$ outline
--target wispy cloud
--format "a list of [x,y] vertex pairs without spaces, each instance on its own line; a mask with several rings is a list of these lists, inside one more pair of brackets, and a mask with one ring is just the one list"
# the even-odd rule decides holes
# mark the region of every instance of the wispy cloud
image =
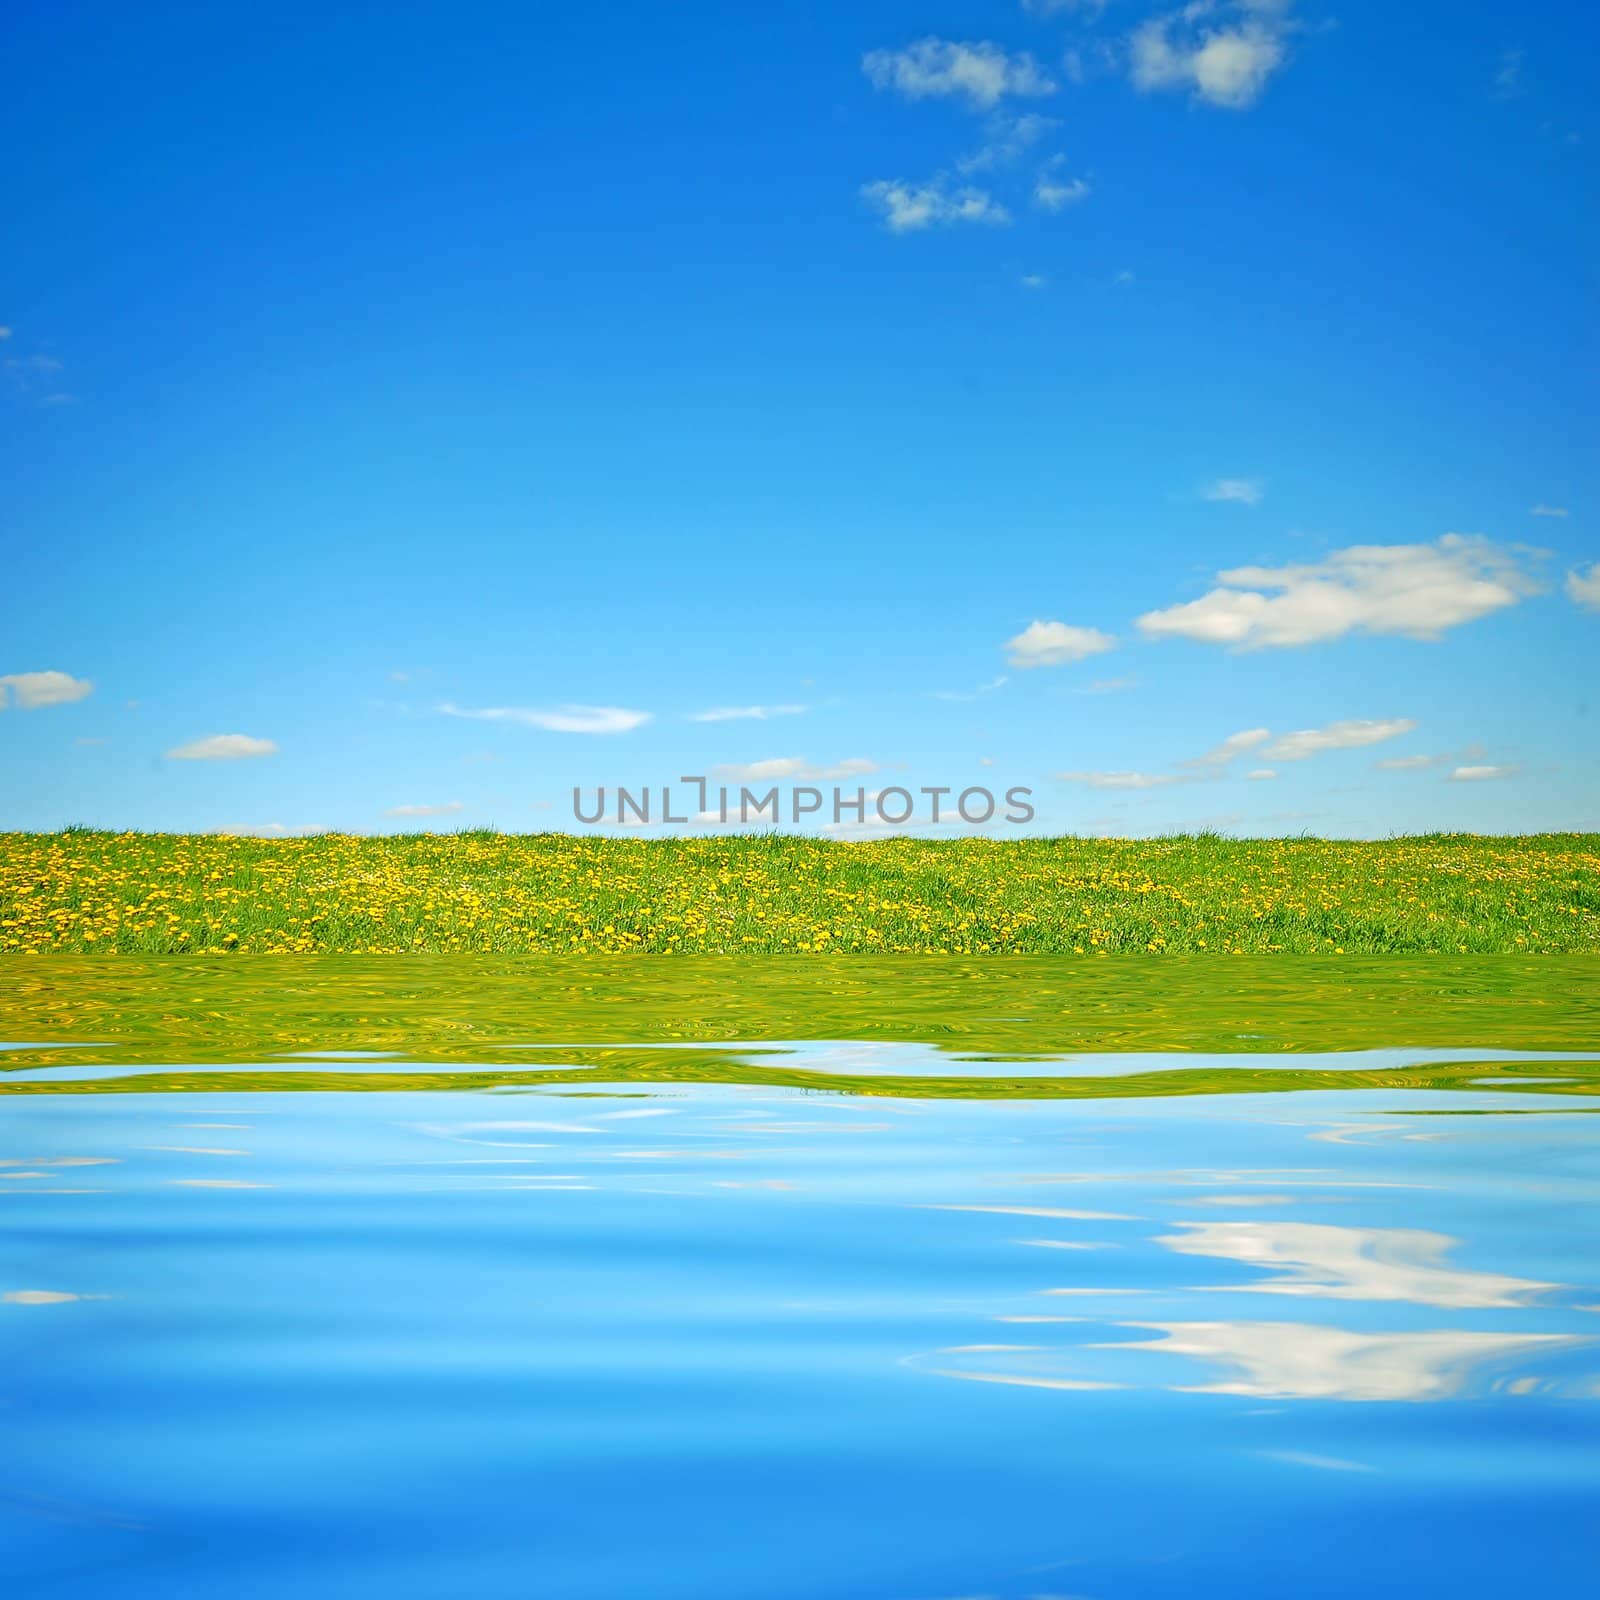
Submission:
[[994,170],[1012,165],[1060,125],[1057,119],[1035,113],[1012,114],[998,111],[986,125],[984,144],[956,160],[955,169],[964,174]]
[[1242,755],[1260,746],[1271,738],[1270,730],[1265,728],[1255,728],[1231,734],[1215,747],[1199,756],[1179,764],[1190,767],[1215,769],[1226,767]]
[[1024,670],[1071,663],[1111,650],[1116,644],[1115,638],[1095,628],[1067,624],[1057,621],[1036,620],[1019,634],[1006,641],[1008,660],[1013,667]]
[[651,713],[615,707],[566,704],[549,709],[514,707],[471,709],[445,702],[438,707],[441,714],[464,719],[505,722],[554,732],[609,735],[628,732],[650,721]]
[[904,180],[879,180],[865,184],[860,192],[868,204],[879,212],[889,232],[905,233],[964,224],[1003,226],[1011,222],[1011,212],[988,191],[972,185],[953,185],[943,173],[926,182],[908,182]]
[[1491,91],[1496,100],[1505,100],[1519,97],[1526,91],[1523,75],[1524,63],[1524,50],[1512,48],[1502,51],[1497,61]]
[[1299,760],[1328,751],[1363,747],[1386,741],[1412,731],[1417,727],[1416,720],[1408,718],[1385,719],[1347,719],[1331,723],[1321,728],[1300,730],[1280,736],[1267,746],[1264,753],[1269,759],[1284,761]]
[[1447,754],[1418,754],[1380,759],[1374,763],[1374,770],[1394,772],[1424,770],[1449,764],[1455,757]]
[[1436,640],[1447,630],[1513,605],[1542,587],[1520,559],[1529,552],[1502,548],[1482,536],[1450,533],[1431,544],[1353,546],[1333,552],[1320,562],[1278,567],[1244,567],[1218,573],[1218,586],[1199,599],[1141,615],[1136,625],[1148,638],[1181,637],[1243,650],[1300,645],[1335,639],[1352,632]]
[[1046,17],[1065,12],[1082,12],[1094,17],[1105,9],[1111,0],[1022,0],[1023,10],[1031,14]]
[[452,815],[462,812],[464,808],[463,803],[457,800],[443,803],[431,804],[404,804],[388,808],[384,815],[395,818],[424,819]]
[[786,704],[782,705],[757,705],[730,707],[716,707],[687,715],[687,720],[702,723],[714,723],[743,720],[761,720],[805,714],[811,709],[805,704]]
[[1005,675],[999,675],[969,691],[933,691],[933,698],[953,702],[969,702],[977,700],[995,692],[1009,681]]
[[1068,178],[1064,175],[1065,157],[1057,154],[1044,164],[1037,175],[1033,190],[1033,203],[1041,210],[1057,213],[1088,198],[1092,190],[1087,180],[1081,177]]
[[868,775],[879,770],[877,763],[867,758],[848,758],[830,766],[817,766],[801,756],[768,759],[746,764],[723,765],[715,768],[719,779],[738,783],[797,781],[802,782],[829,781]]
[[1568,572],[1565,581],[1565,591],[1570,599],[1586,609],[1600,610],[1600,560]]
[[[1414,729],[1417,723],[1409,719],[1345,720],[1317,729],[1298,730],[1275,738],[1269,729],[1260,727],[1235,732],[1201,755],[1174,762],[1170,771],[1120,770],[1073,770],[1052,774],[1058,780],[1079,783],[1101,790],[1150,790],[1178,785],[1221,780],[1229,776],[1235,762],[1252,751],[1274,761],[1298,761],[1326,751],[1360,747],[1381,742]],[[1280,776],[1272,767],[1255,767],[1243,775],[1250,781],[1270,781]]]
[[1259,505],[1264,497],[1265,484],[1259,479],[1241,478],[1218,478],[1203,486],[1200,493],[1202,499],[1212,502],[1237,503],[1252,507]]
[[1459,782],[1492,781],[1507,778],[1515,775],[1519,769],[1512,765],[1491,765],[1482,764],[1457,766],[1449,775],[1448,781]]
[[1295,26],[1289,16],[1289,0],[1235,0],[1230,6],[1218,0],[1196,0],[1182,9],[1148,19],[1131,34],[1128,59],[1131,81],[1142,92],[1188,90],[1196,100],[1222,108],[1242,110],[1256,104],[1271,78],[1288,62],[1288,36]]
[[0,675],[0,710],[7,709],[13,694],[19,709],[30,710],[80,701],[93,692],[93,683],[56,670]]
[[877,89],[893,91],[909,99],[956,98],[977,109],[991,109],[1007,97],[1042,97],[1054,93],[1057,86],[1027,52],[1012,54],[993,42],[951,42],[930,35],[900,50],[877,49],[863,55],[862,70]]
[[1156,774],[1139,771],[1090,771],[1079,770],[1054,773],[1053,777],[1060,781],[1080,783],[1099,790],[1146,790],[1193,782],[1194,776],[1187,774]]
[[1474,743],[1457,750],[1415,754],[1381,759],[1373,763],[1374,770],[1389,772],[1418,771],[1445,767],[1464,762],[1470,763],[1481,759],[1485,753],[1483,745]]
[[223,761],[264,757],[278,753],[278,745],[272,740],[235,733],[208,736],[174,748],[165,753],[167,759],[201,761]]
[[[58,376],[64,368],[60,359],[46,352],[34,352],[26,355],[9,356],[0,361],[0,371],[4,372],[14,390],[36,404],[47,407],[73,404],[76,398],[60,388]],[[7,327],[0,331],[0,343],[12,339],[13,330]]]
[[1530,508],[1529,515],[1545,518],[1565,519],[1570,515],[1567,507],[1539,503]]
[[1134,675],[1096,680],[1085,686],[1075,688],[1072,692],[1078,695],[1099,695],[1129,691],[1138,687],[1141,681]]

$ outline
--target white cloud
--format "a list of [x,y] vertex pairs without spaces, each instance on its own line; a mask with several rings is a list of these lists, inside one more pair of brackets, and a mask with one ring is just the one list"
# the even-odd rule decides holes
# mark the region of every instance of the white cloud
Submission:
[[1514,766],[1504,765],[1462,765],[1455,768],[1449,775],[1448,781],[1460,782],[1496,780],[1514,776],[1517,770]]
[[1034,113],[1025,113],[1014,116],[1003,112],[992,116],[987,126],[985,144],[955,162],[957,170],[964,174],[981,171],[988,171],[1011,165],[1060,125],[1057,119]]
[[0,341],[9,340],[12,336],[13,330],[8,326],[0,325]]
[[878,764],[866,758],[848,758],[831,767],[818,767],[801,756],[769,759],[742,765],[723,765],[716,769],[720,778],[739,783],[794,781],[807,782],[836,780],[867,775],[878,771]]
[[0,710],[6,709],[13,692],[19,709],[28,710],[80,701],[93,691],[92,682],[75,678],[64,672],[48,670],[0,676]]
[[396,818],[415,818],[419,819],[432,818],[460,813],[464,808],[461,801],[451,801],[446,803],[432,804],[404,804],[386,809],[385,815]]
[[1099,790],[1147,790],[1195,781],[1191,776],[1171,774],[1153,774],[1136,771],[1067,771],[1053,774],[1057,780],[1080,783]]
[[1203,499],[1213,502],[1231,502],[1253,507],[1259,504],[1264,496],[1264,485],[1259,479],[1219,478],[1204,486],[1200,492]]
[[1199,0],[1180,11],[1146,20],[1130,39],[1130,76],[1135,87],[1144,92],[1188,88],[1199,101],[1239,111],[1256,103],[1272,75],[1287,62],[1288,7],[1246,2],[1235,9],[1251,13],[1214,27],[1201,20],[1216,15],[1218,8],[1212,0]]
[[1414,730],[1417,724],[1412,718],[1350,719],[1334,722],[1322,728],[1301,730],[1282,735],[1266,748],[1265,755],[1274,760],[1300,760],[1326,751],[1362,747],[1386,741]]
[[236,733],[208,736],[180,746],[166,752],[166,759],[187,760],[233,760],[269,756],[277,753],[278,747],[274,741]]
[[1076,695],[1097,695],[1129,691],[1138,687],[1140,680],[1135,676],[1129,676],[1095,680],[1086,686],[1073,690]]
[[447,702],[439,706],[440,714],[466,719],[507,722],[556,732],[594,734],[616,734],[630,731],[651,720],[651,713],[623,708],[569,704],[550,709],[512,707],[475,709],[461,708]]
[[713,723],[740,720],[767,720],[772,718],[804,714],[810,710],[810,706],[798,704],[771,705],[759,705],[732,707],[716,707],[700,712],[689,714],[687,720],[704,723]]
[[1353,546],[1333,552],[1319,562],[1278,567],[1244,567],[1218,573],[1219,586],[1197,600],[1146,613],[1137,619],[1138,628],[1149,637],[1177,636],[1242,649],[1294,646],[1338,638],[1352,631],[1436,641],[1449,628],[1492,614],[1540,590],[1515,553],[1481,536],[1450,533],[1431,544]]
[[1038,208],[1055,214],[1087,198],[1092,191],[1089,183],[1082,177],[1067,179],[1056,176],[1066,159],[1057,155],[1040,170],[1033,191],[1033,201]]
[[1530,508],[1530,515],[1538,517],[1564,519],[1570,515],[1567,508],[1559,506],[1548,505],[1541,503]]
[[1565,591],[1570,599],[1587,609],[1600,610],[1600,560],[1568,572],[1565,582]]
[[910,99],[955,97],[979,109],[991,109],[1007,96],[1038,97],[1055,93],[1056,86],[1027,52],[1012,55],[992,42],[963,43],[947,41],[929,36],[899,51],[881,49],[868,52],[862,59],[863,70],[876,88],[895,91]]
[[1225,767],[1243,754],[1265,743],[1271,736],[1270,730],[1263,728],[1255,728],[1232,734],[1212,749],[1200,756],[1181,763],[1185,766],[1196,767]]
[[1057,621],[1035,620],[1023,631],[1005,642],[1010,664],[1023,670],[1070,663],[1110,650],[1115,646],[1115,638],[1095,628],[1070,625]]
[[1113,286],[1122,287],[1130,286],[1136,281],[1134,272],[1127,269],[1122,269],[1115,274],[1112,280]]
[[1373,762],[1374,770],[1392,772],[1418,771],[1444,767],[1463,762],[1476,762],[1486,754],[1483,745],[1474,743],[1455,751],[1445,751],[1387,758]]
[[[1315,730],[1302,730],[1275,738],[1267,728],[1248,729],[1232,734],[1202,755],[1174,763],[1178,771],[1157,773],[1135,770],[1104,771],[1078,770],[1053,773],[1057,780],[1079,783],[1101,790],[1141,791],[1223,778],[1236,759],[1258,749],[1268,758],[1284,761],[1304,759],[1325,750],[1356,747],[1383,741],[1414,728],[1416,723],[1401,718],[1385,721],[1343,721]],[[1270,767],[1255,767],[1245,775],[1251,781],[1266,781],[1278,778],[1278,772]]]
[[864,185],[861,192],[864,199],[881,213],[886,227],[895,234],[963,224],[1002,226],[1011,222],[1011,213],[987,191],[971,185],[953,187],[942,173],[924,184],[899,180],[879,180]]
[[1047,286],[1048,280],[1043,274],[1025,274],[1019,280],[1022,287],[1038,290]]

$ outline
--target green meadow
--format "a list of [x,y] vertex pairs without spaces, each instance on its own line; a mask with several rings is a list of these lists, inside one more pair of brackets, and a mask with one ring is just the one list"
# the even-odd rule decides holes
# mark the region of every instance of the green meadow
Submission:
[[1600,951],[1600,834],[1410,836],[1375,842],[1307,838],[1251,840],[1204,834],[1142,840],[1063,838],[834,841],[778,834],[654,839],[488,832],[269,839],[70,830],[59,834],[0,834],[0,953],[514,953],[1163,954],[1575,953]]

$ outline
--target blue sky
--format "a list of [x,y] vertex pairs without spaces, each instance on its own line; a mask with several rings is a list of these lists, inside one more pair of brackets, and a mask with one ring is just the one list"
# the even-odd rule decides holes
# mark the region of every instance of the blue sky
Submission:
[[570,826],[571,787],[850,766],[851,784],[1029,786],[1045,830],[1142,833],[1203,824],[1256,833],[1600,828],[1594,701],[1600,643],[1593,120],[1585,104],[1600,15],[1583,3],[1218,0],[1182,11],[1143,0],[704,6],[118,6],[67,1],[13,11],[0,128],[12,174],[0,292],[0,526],[4,526],[0,827],[347,829]]

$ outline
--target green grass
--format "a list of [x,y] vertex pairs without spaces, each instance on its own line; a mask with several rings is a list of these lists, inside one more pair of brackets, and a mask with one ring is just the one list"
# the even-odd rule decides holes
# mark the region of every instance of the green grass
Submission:
[[1150,840],[898,838],[855,844],[780,835],[641,840],[591,836],[472,833],[272,840],[74,830],[57,834],[0,834],[0,952],[177,952],[784,953],[1206,953],[1551,953],[1600,951],[1600,835],[1416,836],[1387,841],[1239,840],[1204,834]]

